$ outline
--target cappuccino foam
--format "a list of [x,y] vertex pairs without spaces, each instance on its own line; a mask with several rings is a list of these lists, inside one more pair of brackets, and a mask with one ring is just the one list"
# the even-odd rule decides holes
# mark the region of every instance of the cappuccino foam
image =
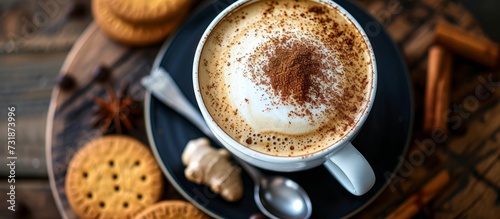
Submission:
[[291,1],[259,1],[241,7],[221,20],[208,37],[201,54],[199,68],[199,81],[202,98],[213,119],[230,137],[253,150],[276,156],[304,156],[324,149],[336,143],[352,130],[366,110],[371,92],[373,76],[370,53],[362,36],[351,21],[330,4],[309,1]]

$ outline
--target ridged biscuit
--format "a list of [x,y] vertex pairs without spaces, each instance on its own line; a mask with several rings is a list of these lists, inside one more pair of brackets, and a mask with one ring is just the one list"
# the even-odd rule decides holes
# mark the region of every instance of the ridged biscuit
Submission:
[[149,207],[143,211],[138,214],[134,219],[204,219],[209,217],[199,210],[194,206],[188,202],[172,200],[173,201],[163,201]]
[[184,11],[191,6],[192,0],[105,0],[109,8],[119,17],[126,21],[139,23],[163,21],[167,19],[171,18],[179,14]]
[[144,46],[160,42],[167,36],[176,30],[176,29],[182,22],[187,14],[188,10],[183,11],[171,19],[157,23],[133,23],[125,21],[116,16],[108,7],[105,0],[92,0],[92,9],[95,21],[107,35],[117,41],[128,45],[137,46]]
[[90,142],[79,151],[70,162],[67,172],[65,185],[65,189],[69,204],[75,213],[81,218],[133,218],[138,212],[155,203],[160,199],[163,189],[163,177],[159,167],[151,153],[141,142],[129,137],[114,135],[96,139]]

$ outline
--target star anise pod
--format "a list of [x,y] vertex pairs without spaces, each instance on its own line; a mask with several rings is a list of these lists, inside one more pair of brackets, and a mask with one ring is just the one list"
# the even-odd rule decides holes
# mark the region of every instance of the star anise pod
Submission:
[[94,102],[96,103],[98,107],[94,112],[94,117],[92,123],[92,127],[100,127],[100,130],[104,133],[109,133],[113,124],[115,128],[117,134],[122,134],[122,125],[129,131],[133,130],[132,118],[140,114],[141,113],[138,102],[128,95],[128,88],[129,84],[126,82],[116,94],[110,84],[107,84],[106,88],[108,99],[104,99],[99,97],[94,98]]

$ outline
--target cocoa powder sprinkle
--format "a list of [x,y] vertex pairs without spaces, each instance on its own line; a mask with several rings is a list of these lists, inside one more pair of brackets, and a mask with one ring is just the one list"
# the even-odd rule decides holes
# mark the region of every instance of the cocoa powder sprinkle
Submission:
[[315,83],[315,77],[321,77],[323,73],[322,72],[323,65],[321,61],[321,56],[314,51],[315,48],[305,43],[289,43],[289,39],[283,38],[284,39],[274,40],[273,43],[274,50],[273,50],[267,54],[269,60],[267,65],[263,69],[265,74],[269,77],[271,86],[275,95],[280,97],[282,102],[289,102],[290,98],[296,101],[300,106],[314,101],[313,97],[320,96],[321,90],[320,86]]
[[321,14],[325,14],[325,12],[322,7],[318,6],[312,6],[314,7],[310,7],[308,11],[314,13],[321,15]]

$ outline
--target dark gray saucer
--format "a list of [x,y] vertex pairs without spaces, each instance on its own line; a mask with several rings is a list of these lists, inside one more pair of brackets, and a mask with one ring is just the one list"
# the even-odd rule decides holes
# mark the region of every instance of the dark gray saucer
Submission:
[[[368,34],[376,55],[378,72],[378,85],[375,103],[369,116],[363,128],[356,138],[353,143],[369,162],[373,168],[377,178],[374,187],[365,195],[358,197],[352,195],[342,188],[327,171],[323,166],[305,171],[293,173],[278,173],[293,179],[305,189],[311,198],[313,210],[312,218],[337,218],[353,214],[371,202],[389,184],[384,174],[394,172],[399,166],[399,157],[405,153],[407,148],[413,120],[412,96],[407,69],[399,52],[393,42],[384,30],[378,28],[376,21],[363,10],[349,1],[338,0],[337,3],[349,11],[365,29]],[[208,187],[197,185],[187,180],[184,176],[184,166],[181,161],[181,155],[184,147],[189,140],[204,136],[193,125],[147,93],[145,107],[149,139],[156,157],[168,179],[184,197],[214,217],[233,218],[247,218],[258,211],[253,198],[253,184],[248,175],[243,174],[245,192],[241,200],[235,203],[226,202],[216,195],[209,191]],[[230,1],[218,1],[207,6],[196,13],[185,23],[176,36],[166,43],[159,55],[157,63],[167,70],[179,85],[192,104],[196,105],[192,84],[192,66],[195,50],[203,32],[212,20],[223,8],[228,6]]]

